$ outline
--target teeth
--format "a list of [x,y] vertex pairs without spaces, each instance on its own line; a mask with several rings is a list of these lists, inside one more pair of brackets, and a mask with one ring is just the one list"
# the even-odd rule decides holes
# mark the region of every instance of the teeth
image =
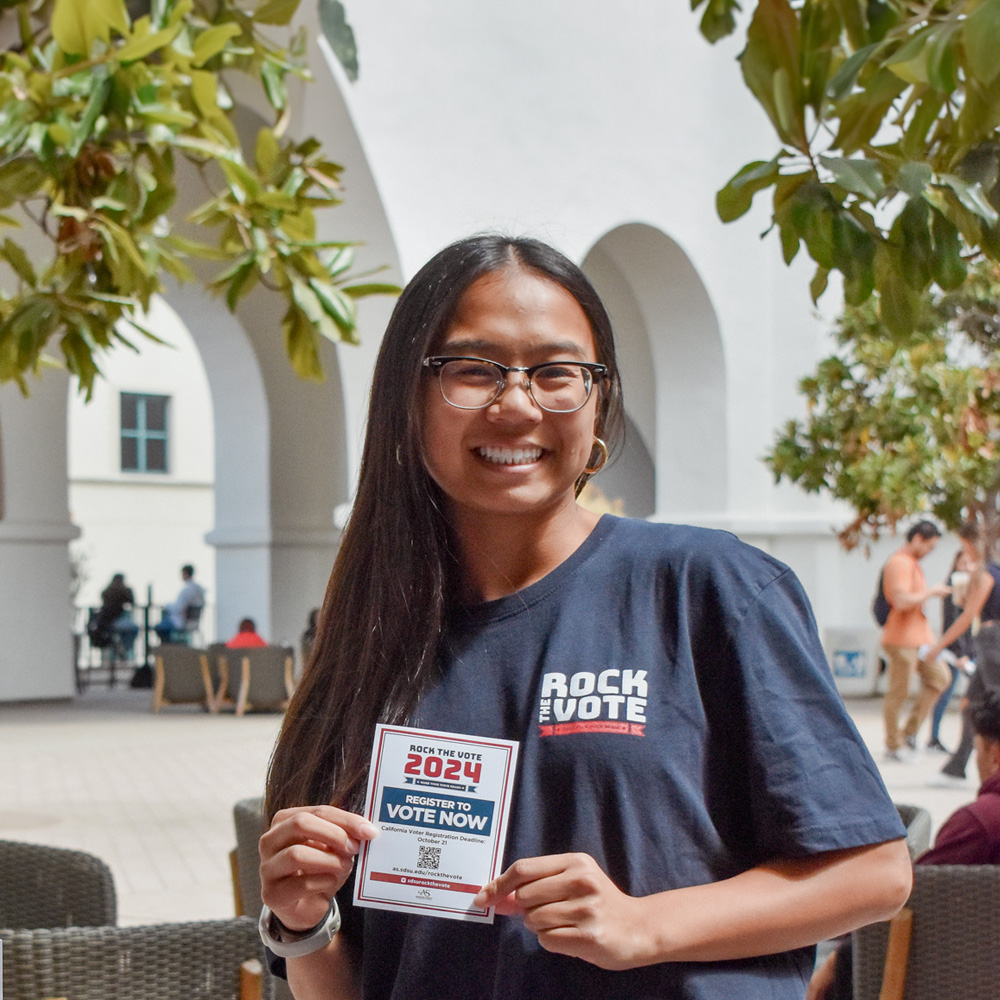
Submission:
[[477,449],[479,454],[488,461],[494,463],[516,465],[529,463],[538,460],[543,453],[543,449],[538,447],[524,448],[510,448],[485,447]]

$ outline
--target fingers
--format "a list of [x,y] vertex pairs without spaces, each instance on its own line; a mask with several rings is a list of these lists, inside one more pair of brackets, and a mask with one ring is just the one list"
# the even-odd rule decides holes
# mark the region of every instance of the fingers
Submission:
[[[533,858],[520,859],[511,864],[502,874],[482,888],[473,903],[478,906],[494,906],[498,900],[511,895],[515,896],[519,904],[523,902],[523,893],[519,891],[544,879],[551,878],[564,872],[574,859],[586,857],[586,855],[567,854],[563,855],[551,855]],[[529,893],[531,897],[538,893]]]
[[314,925],[324,914],[331,898],[345,883],[353,867],[355,857],[363,843],[377,836],[377,830],[362,817],[331,806],[312,806],[282,810],[276,814],[269,829],[263,834],[259,842],[262,899],[286,926],[292,929],[303,929]]

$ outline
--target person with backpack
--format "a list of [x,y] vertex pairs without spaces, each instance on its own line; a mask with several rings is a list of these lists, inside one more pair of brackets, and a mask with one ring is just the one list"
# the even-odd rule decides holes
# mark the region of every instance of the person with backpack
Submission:
[[[928,588],[919,562],[934,549],[940,537],[940,530],[931,521],[921,520],[908,530],[905,544],[890,557],[883,570],[883,592],[890,609],[882,630],[881,643],[887,659],[887,687],[883,707],[886,741],[885,760],[899,762],[907,760],[907,751],[916,749],[916,733],[950,679],[946,667],[935,658],[921,659],[918,654],[921,647],[935,645],[935,635],[923,611],[925,600],[950,593],[950,586],[940,584]],[[910,681],[915,669],[919,673],[921,685],[902,732],[899,725],[900,712],[908,696]]]

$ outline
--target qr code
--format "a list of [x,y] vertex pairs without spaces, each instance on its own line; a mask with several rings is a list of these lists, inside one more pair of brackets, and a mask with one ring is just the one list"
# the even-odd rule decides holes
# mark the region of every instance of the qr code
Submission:
[[437,847],[419,846],[419,857],[417,867],[423,869],[437,870],[440,865],[441,848]]

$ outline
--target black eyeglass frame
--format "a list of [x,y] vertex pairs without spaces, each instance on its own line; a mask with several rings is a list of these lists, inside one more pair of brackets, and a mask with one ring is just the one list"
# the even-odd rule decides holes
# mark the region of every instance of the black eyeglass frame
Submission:
[[[438,375],[438,383],[442,396],[448,404],[457,408],[470,410],[483,409],[493,404],[502,394],[506,386],[507,376],[512,372],[520,372],[526,375],[528,393],[533,402],[543,410],[554,413],[573,413],[584,407],[589,400],[594,387],[599,381],[608,375],[608,366],[594,362],[564,361],[557,360],[544,362],[530,366],[506,366],[496,361],[475,356],[432,356],[423,358],[422,366]],[[495,395],[490,400],[477,406],[462,406],[453,402],[446,397],[440,375],[444,364],[455,361],[472,361],[490,365],[498,371]],[[538,370],[559,365],[572,365],[590,371],[591,378],[585,399],[577,406],[569,410],[555,410],[545,406],[537,400],[534,394],[533,376]]]

